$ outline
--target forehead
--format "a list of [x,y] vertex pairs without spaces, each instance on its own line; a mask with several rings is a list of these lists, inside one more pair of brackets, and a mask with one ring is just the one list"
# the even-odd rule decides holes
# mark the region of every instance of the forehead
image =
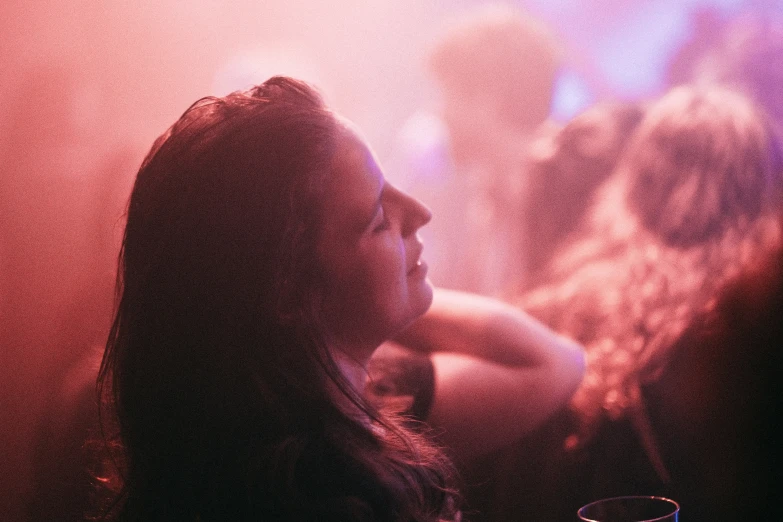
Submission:
[[353,125],[348,122],[344,122],[340,124],[337,134],[335,153],[333,157],[332,164],[334,172],[334,176],[341,177],[353,177],[357,170],[370,170],[377,169],[376,161],[373,153],[360,133]]
[[325,230],[336,229],[346,234],[348,229],[358,231],[367,225],[373,214],[384,183],[383,175],[373,153],[363,139],[353,127],[345,125],[337,135],[335,155],[332,160],[331,173],[326,183],[322,217],[322,224]]

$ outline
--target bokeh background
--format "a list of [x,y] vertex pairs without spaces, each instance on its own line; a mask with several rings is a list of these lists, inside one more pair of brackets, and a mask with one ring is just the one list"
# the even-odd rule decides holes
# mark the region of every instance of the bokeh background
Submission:
[[[209,94],[223,94],[280,73],[302,77],[320,85],[331,105],[360,126],[382,162],[394,166],[406,124],[417,111],[437,111],[438,95],[424,64],[428,48],[451,18],[482,2],[475,0],[137,0],[4,0],[0,6],[0,419],[0,520],[22,519],[22,498],[31,493],[32,473],[28,466],[42,418],[50,416],[62,389],[52,387],[64,373],[80,371],[77,364],[87,345],[100,345],[113,291],[112,265],[121,228],[116,225],[135,170],[152,141],[195,100]],[[562,44],[566,62],[558,83],[552,117],[564,121],[595,101],[610,99],[636,100],[656,96],[665,90],[673,61],[682,47],[709,38],[711,25],[746,13],[783,12],[783,0],[521,0],[514,2],[548,23]]]
[[[482,2],[475,0],[339,0],[324,2],[308,0],[173,0],[124,2],[117,0],[6,0],[0,10],[1,115],[4,128],[12,123],[7,116],[19,87],[40,80],[46,68],[68,74],[78,96],[90,96],[90,117],[103,122],[105,139],[119,132],[146,143],[158,134],[196,98],[243,85],[243,81],[282,71],[312,79],[326,92],[331,103],[362,127],[382,159],[392,153],[394,132],[413,110],[433,101],[431,81],[422,65],[426,50],[445,22],[456,14]],[[549,24],[563,42],[570,68],[564,72],[554,110],[557,117],[566,118],[597,98],[651,96],[664,87],[666,66],[677,49],[694,36],[696,16],[707,9],[722,18],[751,10],[782,10],[781,0],[520,0],[506,3],[520,5]]]

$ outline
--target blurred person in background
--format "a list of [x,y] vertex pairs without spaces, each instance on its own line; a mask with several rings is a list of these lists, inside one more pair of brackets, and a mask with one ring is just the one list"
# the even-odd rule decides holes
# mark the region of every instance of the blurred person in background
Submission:
[[[650,106],[616,171],[599,192],[583,237],[558,256],[552,282],[522,295],[517,303],[560,333],[586,344],[589,371],[571,403],[571,414],[561,416],[543,430],[540,438],[521,452],[531,471],[496,493],[499,504],[530,519],[571,520],[580,506],[598,498],[634,494],[657,494],[671,497],[681,503],[683,514],[696,520],[736,520],[753,511],[755,495],[763,494],[764,468],[753,468],[756,440],[747,420],[758,423],[756,400],[768,400],[749,379],[759,347],[747,327],[734,325],[732,316],[750,317],[764,308],[765,298],[737,300],[734,309],[724,309],[723,296],[740,279],[763,281],[756,290],[770,284],[768,265],[781,246],[781,147],[768,116],[743,95],[721,88],[682,86],[674,89]],[[734,327],[749,334],[746,342],[730,344]],[[534,492],[519,499],[518,490]]]
[[669,65],[668,72],[671,85],[686,83],[719,84],[741,92],[752,99],[769,114],[779,129],[783,127],[783,50],[783,15],[773,8],[759,8],[727,19],[720,17],[713,9],[705,8],[696,12],[697,30],[691,41],[683,46]]
[[[525,276],[525,240],[521,225],[527,203],[526,150],[549,116],[556,74],[560,63],[560,49],[551,32],[543,23],[517,8],[500,5],[487,5],[467,11],[445,29],[428,56],[428,66],[437,83],[441,108],[439,116],[425,118],[419,115],[409,123],[421,127],[421,138],[437,142],[414,152],[417,157],[409,160],[415,177],[406,186],[433,208],[435,216],[431,228],[425,235],[434,248],[432,263],[434,282],[440,286],[498,296],[513,282]],[[418,156],[432,152],[442,138],[446,140],[448,158],[440,163]],[[416,129],[407,129],[411,136],[417,137]]]
[[[613,102],[604,102],[587,109],[559,128],[552,127],[549,132],[543,133],[531,144],[528,168],[530,202],[521,227],[526,228],[528,275],[520,286],[508,288],[504,297],[512,299],[529,287],[549,281],[553,277],[551,267],[557,263],[558,253],[568,249],[583,234],[589,212],[595,200],[594,195],[613,171],[643,117],[644,111],[642,104]],[[510,520],[518,520],[515,511],[503,511],[512,504],[499,496],[509,482],[514,483],[517,476],[529,476],[522,471],[538,460],[536,455],[519,456],[527,445],[538,447],[562,443],[562,435],[550,432],[548,427],[558,422],[548,419],[566,414],[568,402],[562,402],[544,418],[532,422],[529,416],[508,417],[506,425],[514,429],[513,436],[459,461],[465,482],[464,493],[467,505],[473,507],[478,514],[477,520],[494,520],[501,515]],[[518,497],[526,498],[528,493],[520,489],[517,493]],[[531,498],[529,502],[535,506],[537,499]],[[386,354],[384,347],[378,353]]]
[[671,87],[693,83],[697,79],[705,74],[709,74],[719,56],[713,53],[719,46],[729,20],[715,6],[705,5],[696,7],[689,13],[690,31],[689,37],[674,50],[667,63],[664,72],[666,85]]
[[717,51],[715,81],[745,93],[770,114],[779,131],[783,130],[783,15],[779,12],[771,11],[739,18],[727,27],[721,48]]
[[583,228],[586,215],[593,204],[595,192],[612,173],[644,114],[643,105],[638,103],[604,102],[590,107],[574,117],[562,127],[543,134],[532,143],[528,165],[528,204],[521,223],[524,229],[526,265],[527,274],[520,286],[508,289],[507,293],[517,295],[524,289],[531,288],[546,282],[551,264],[556,262],[558,252],[567,249]]

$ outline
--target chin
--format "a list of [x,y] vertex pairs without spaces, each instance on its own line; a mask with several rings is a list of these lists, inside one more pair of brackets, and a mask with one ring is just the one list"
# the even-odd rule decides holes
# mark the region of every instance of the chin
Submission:
[[415,316],[413,319],[417,318],[425,313],[429,309],[432,304],[434,291],[431,283],[428,278],[423,280],[420,290],[417,292],[416,301],[416,306],[412,306]]

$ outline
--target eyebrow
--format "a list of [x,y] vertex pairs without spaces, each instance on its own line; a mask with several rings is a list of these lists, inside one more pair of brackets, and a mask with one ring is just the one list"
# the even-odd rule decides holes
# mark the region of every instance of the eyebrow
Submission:
[[382,205],[383,194],[385,190],[386,183],[384,182],[379,193],[377,198],[374,203],[372,208],[366,221],[363,220],[362,231],[367,230],[370,226],[375,217],[378,213]]
[[367,229],[371,224],[375,217],[378,213],[382,205],[382,190],[375,202],[369,215],[369,218],[363,227],[363,230]]

